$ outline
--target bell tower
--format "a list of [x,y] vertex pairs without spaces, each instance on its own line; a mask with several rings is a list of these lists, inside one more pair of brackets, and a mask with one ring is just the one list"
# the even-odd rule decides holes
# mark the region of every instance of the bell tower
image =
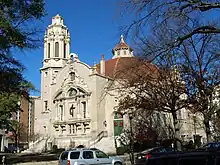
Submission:
[[70,34],[68,28],[64,25],[64,21],[62,17],[58,14],[56,16],[52,18],[52,24],[48,26],[45,32],[44,39],[44,52],[43,65],[41,69],[40,68],[41,74],[41,89],[42,107],[42,111],[45,115],[52,111],[51,110],[52,101],[51,90],[52,86],[56,84],[56,77],[59,72],[68,62],[70,58]]
[[44,53],[43,68],[52,67],[63,67],[70,57],[69,58],[70,50],[70,34],[68,28],[64,25],[64,21],[62,17],[58,14],[56,16],[52,18],[52,24],[48,26],[48,27],[45,32],[44,39]]

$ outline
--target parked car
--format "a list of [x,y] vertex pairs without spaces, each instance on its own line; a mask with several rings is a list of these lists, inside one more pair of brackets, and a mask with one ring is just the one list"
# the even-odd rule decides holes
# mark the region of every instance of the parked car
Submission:
[[141,165],[193,165],[197,164],[202,165],[220,165],[220,152],[216,151],[204,151],[200,150],[202,151],[181,152],[170,152],[159,154],[160,155],[150,157],[147,161],[141,163]]
[[16,153],[16,152],[21,150],[21,148],[13,146],[10,146],[6,147],[5,145],[4,150],[7,154],[8,153]]
[[152,158],[148,160],[148,162],[144,165],[197,165],[195,164],[202,165],[220,165],[220,152],[213,152],[199,151],[196,151],[192,152],[180,152],[176,154],[160,155],[162,156]]
[[62,152],[59,158],[59,165],[85,165],[94,164],[101,165],[103,164],[108,165],[125,165],[124,160],[118,157],[110,157],[106,154],[100,150],[96,149],[77,148],[71,150]]
[[177,153],[177,150],[173,148],[157,147],[153,147],[155,148],[151,148],[141,152],[142,153],[137,154],[136,158],[135,159],[135,164],[138,165],[147,164],[148,160],[153,158],[158,157],[165,154],[165,153],[169,154],[167,153],[172,154]]

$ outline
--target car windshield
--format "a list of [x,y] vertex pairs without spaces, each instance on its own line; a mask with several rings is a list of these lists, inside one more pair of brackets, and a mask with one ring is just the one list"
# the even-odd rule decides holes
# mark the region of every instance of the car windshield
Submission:
[[160,148],[151,148],[146,150],[145,150],[140,153],[145,154],[158,149]]
[[63,152],[61,156],[61,160],[67,160],[68,156],[68,152]]

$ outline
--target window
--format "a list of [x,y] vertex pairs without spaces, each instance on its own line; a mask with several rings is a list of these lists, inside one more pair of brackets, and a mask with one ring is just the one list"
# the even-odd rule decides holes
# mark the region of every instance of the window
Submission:
[[55,44],[55,57],[59,57],[59,43],[57,41]]
[[75,72],[71,72],[70,75],[70,80],[73,81],[75,80]]
[[44,110],[47,111],[48,109],[48,101],[44,101]]
[[48,72],[45,72],[44,77],[46,78],[48,74]]
[[61,156],[61,160],[67,160],[68,158],[68,152],[63,152]]
[[220,148],[220,143],[213,143],[213,147],[216,148]]
[[70,159],[79,159],[80,152],[71,152],[70,155]]
[[109,158],[108,155],[107,156],[104,152],[100,151],[96,151],[95,153],[97,158]]
[[63,55],[65,59],[66,57],[66,43],[64,43],[64,53],[63,51],[64,55]]
[[181,120],[182,118],[182,113],[180,109],[178,112],[178,115]]
[[60,105],[60,120],[63,121],[63,114],[64,116],[63,111],[63,105]]
[[117,54],[118,55],[120,55],[120,51],[118,49]]
[[48,58],[50,58],[50,43],[48,43]]
[[83,154],[83,158],[86,159],[93,159],[94,158],[93,153],[92,151],[84,151]]
[[86,102],[82,102],[83,112],[83,117],[86,118]]
[[126,55],[126,50],[124,50],[124,55]]
[[75,96],[77,93],[78,92],[74,89],[71,89],[69,92],[69,96]]

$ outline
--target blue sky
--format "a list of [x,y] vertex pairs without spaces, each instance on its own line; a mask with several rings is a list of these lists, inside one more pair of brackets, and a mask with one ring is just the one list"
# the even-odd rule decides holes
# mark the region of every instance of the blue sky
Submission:
[[[64,19],[65,25],[69,28],[71,35],[71,52],[77,53],[81,61],[88,63],[89,65],[93,65],[95,62],[98,63],[101,57],[101,53],[105,55],[105,59],[109,59],[112,57],[111,50],[119,40],[121,32],[120,31],[121,26],[126,24],[125,22],[127,19],[122,18],[120,15],[119,5],[117,0],[46,0],[46,6],[47,16],[42,19],[42,21],[38,22],[37,25],[40,29],[44,31],[51,22],[52,17],[59,13]],[[39,70],[42,65],[43,53],[43,47],[37,50],[25,51],[26,53],[16,52],[16,57],[25,65],[26,69],[25,74],[25,78],[32,82],[36,88],[40,90],[40,72]],[[43,32],[40,37],[43,39]],[[40,93],[35,93],[33,94],[40,95]]]

